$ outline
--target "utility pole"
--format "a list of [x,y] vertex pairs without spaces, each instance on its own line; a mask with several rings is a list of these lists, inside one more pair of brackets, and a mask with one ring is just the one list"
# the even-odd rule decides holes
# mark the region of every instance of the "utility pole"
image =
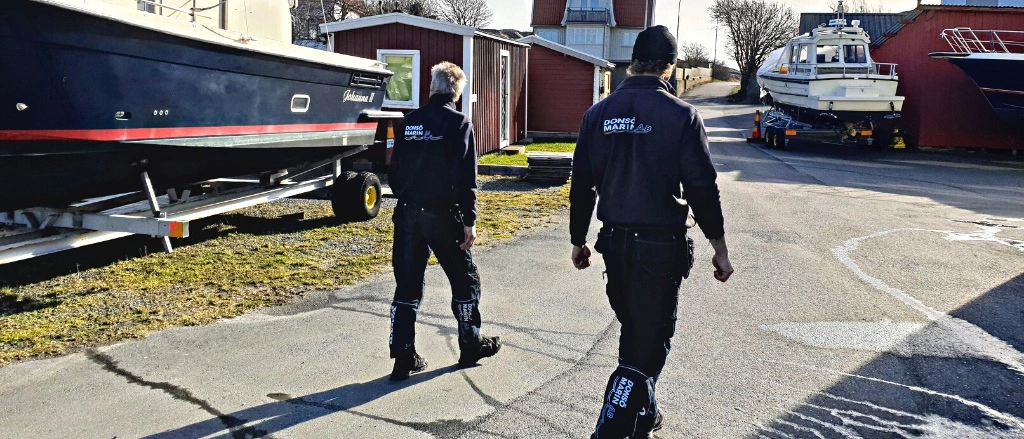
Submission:
[[717,24],[715,27],[716,34],[715,35],[714,54],[712,66],[712,75],[714,67],[717,63],[717,59],[718,39],[719,27]]
[[681,42],[680,29],[681,8],[681,4],[682,0],[679,0],[677,4],[677,31],[675,37],[676,35],[677,42]]

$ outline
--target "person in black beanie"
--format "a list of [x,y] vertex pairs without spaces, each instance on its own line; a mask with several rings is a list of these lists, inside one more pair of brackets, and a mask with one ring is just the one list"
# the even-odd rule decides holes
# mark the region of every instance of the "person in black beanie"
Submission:
[[663,417],[655,399],[655,387],[667,357],[675,328],[680,284],[693,267],[693,241],[687,236],[686,223],[690,209],[715,251],[712,261],[715,279],[725,283],[733,273],[724,236],[724,222],[716,173],[710,156],[704,124],[696,109],[670,94],[669,78],[677,58],[677,42],[665,26],[655,26],[642,31],[636,40],[628,77],[609,97],[591,107],[584,115],[574,156],[570,200],[570,229],[573,266],[582,270],[590,266],[591,251],[587,243],[587,233],[595,206],[602,226],[593,249],[604,256],[607,275],[607,297],[621,325],[618,366],[608,379],[602,408],[592,439],[644,438],[661,428]]

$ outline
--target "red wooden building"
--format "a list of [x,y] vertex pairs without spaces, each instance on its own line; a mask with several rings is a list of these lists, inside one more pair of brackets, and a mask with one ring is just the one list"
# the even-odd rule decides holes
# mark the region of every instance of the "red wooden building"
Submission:
[[630,63],[634,44],[639,32],[654,24],[657,0],[533,0],[531,24],[536,35],[540,37],[590,55],[616,63],[612,76],[612,85],[613,89],[626,78],[626,70]]
[[906,97],[901,120],[897,125],[909,132],[918,145],[933,147],[959,147],[1001,149],[1024,149],[1024,127],[1013,125],[998,118],[975,83],[961,70],[944,59],[930,57],[929,53],[951,51],[950,47],[940,36],[942,30],[959,27],[970,27],[976,30],[1007,30],[1024,31],[1024,8],[922,5],[907,14],[900,23],[880,36],[873,36],[872,57],[879,62],[899,64],[897,71],[900,77],[898,93]]
[[429,97],[430,67],[443,61],[455,62],[465,71],[468,80],[467,89],[458,105],[461,111],[473,118],[478,154],[492,152],[526,137],[526,105],[527,69],[529,45],[504,39],[479,32],[475,28],[399,13],[388,14],[340,21],[321,25],[321,32],[327,33],[330,48],[333,52],[379,60],[386,63],[395,74],[388,87],[384,109],[410,111],[424,105]]
[[569,135],[573,136],[577,135],[583,114],[594,104],[608,95],[611,91],[611,71],[616,65],[608,61],[547,40],[534,35],[523,38],[517,41],[533,45],[529,53],[529,75],[528,124],[530,131],[530,137],[543,137]]

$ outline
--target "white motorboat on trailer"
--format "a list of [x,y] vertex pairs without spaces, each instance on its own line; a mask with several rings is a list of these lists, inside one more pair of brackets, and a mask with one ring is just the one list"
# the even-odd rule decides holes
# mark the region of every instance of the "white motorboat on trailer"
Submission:
[[904,97],[896,95],[898,81],[897,64],[876,63],[869,52],[870,38],[857,19],[848,24],[844,17],[842,0],[837,8],[837,18],[807,34],[792,39],[785,47],[778,50],[758,72],[758,81],[779,110],[801,120],[843,123],[853,123],[897,118],[902,110]]

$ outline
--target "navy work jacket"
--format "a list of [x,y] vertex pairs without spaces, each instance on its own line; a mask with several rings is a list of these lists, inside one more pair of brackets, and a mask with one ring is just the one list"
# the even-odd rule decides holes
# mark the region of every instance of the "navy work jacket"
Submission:
[[[696,109],[671,94],[667,83],[654,76],[636,76],[628,78],[607,98],[591,107],[584,115],[574,156],[570,200],[570,229],[572,244],[579,246],[585,245],[587,232],[596,203],[598,219],[609,225],[661,228],[684,228],[689,207],[708,240],[724,237],[724,224],[716,171],[711,160],[703,121]],[[682,203],[684,188],[686,204]]]
[[399,201],[432,208],[456,208],[465,226],[474,226],[476,218],[477,155],[472,121],[465,115],[457,111],[450,95],[432,95],[426,105],[408,114],[398,126],[389,172],[389,184]]

